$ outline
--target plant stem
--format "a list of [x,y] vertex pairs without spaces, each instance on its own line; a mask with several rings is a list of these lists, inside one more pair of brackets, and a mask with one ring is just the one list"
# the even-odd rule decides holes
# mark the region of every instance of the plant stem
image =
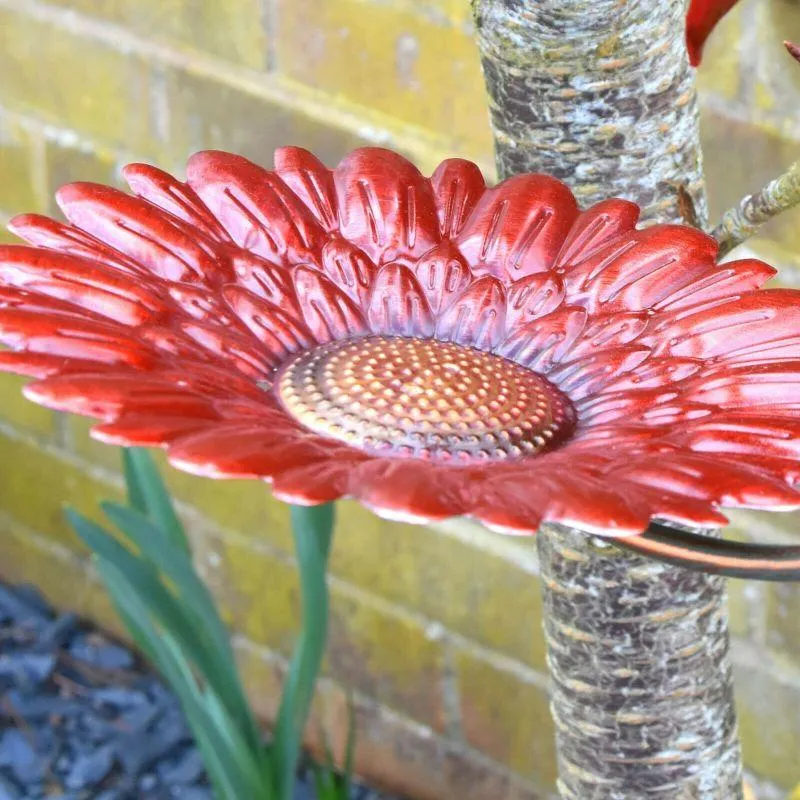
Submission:
[[317,679],[323,658],[327,639],[329,602],[326,576],[328,560],[334,528],[334,504],[310,507],[293,506],[291,510],[292,529],[300,575],[302,625],[300,636],[283,692],[273,744],[277,796],[278,800],[291,800],[304,732],[309,715]]
[[725,212],[720,223],[712,230],[712,235],[720,244],[719,256],[722,257],[744,241],[756,234],[762,225],[774,217],[800,203],[800,160],[791,165],[787,171],[770,182],[759,191],[744,198],[734,207]]

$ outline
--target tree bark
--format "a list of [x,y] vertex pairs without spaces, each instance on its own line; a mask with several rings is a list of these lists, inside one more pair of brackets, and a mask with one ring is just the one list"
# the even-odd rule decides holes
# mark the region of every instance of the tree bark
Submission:
[[[545,628],[553,687],[552,710],[556,722],[560,793],[565,800],[741,800],[741,755],[734,710],[724,581],[720,578],[648,561],[576,531],[548,525],[538,535],[545,599]],[[707,215],[695,88],[684,39],[687,0],[472,0],[492,119],[500,178],[524,171],[550,173],[568,183],[584,206],[611,196],[623,196],[642,205],[644,221],[706,223]]]
[[687,219],[680,207],[680,186],[693,201],[699,223],[706,223],[707,209],[700,151],[696,93],[685,45],[685,0],[472,0],[483,69],[489,100],[500,177],[523,172],[544,172],[566,181],[584,206],[612,196],[626,197],[642,205],[644,219],[663,221]]
[[723,579],[629,555],[574,530],[551,528],[540,534],[538,547],[545,594],[544,622],[553,687],[552,710],[556,726],[560,775],[559,790],[564,800],[595,800],[659,798],[666,800],[730,800],[741,797],[741,765],[733,703],[733,691]]

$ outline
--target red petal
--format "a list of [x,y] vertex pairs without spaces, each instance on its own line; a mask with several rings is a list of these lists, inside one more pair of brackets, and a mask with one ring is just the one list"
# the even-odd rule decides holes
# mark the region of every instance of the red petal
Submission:
[[695,67],[700,64],[704,44],[707,38],[717,23],[735,4],[737,0],[691,0],[686,20],[686,38],[690,64]]
[[322,267],[328,277],[360,307],[365,307],[373,284],[377,268],[364,252],[351,243],[335,235],[327,241],[322,251]]
[[13,348],[93,361],[108,364],[124,364],[141,369],[153,368],[158,362],[157,353],[145,344],[130,337],[123,328],[88,319],[77,319],[71,315],[53,313],[47,316],[37,312],[31,312],[14,309],[1,309],[0,314],[0,341]]
[[506,282],[517,280],[533,273],[545,271],[551,268],[578,213],[577,204],[569,189],[559,181],[544,175],[520,175],[506,180],[483,194],[456,240],[457,244],[475,274],[489,273]]
[[434,326],[433,319],[428,302],[418,282],[411,270],[399,264],[394,263],[382,267],[377,274],[373,287],[367,311],[369,326],[374,333],[405,336],[431,336]]
[[453,298],[467,287],[472,277],[469,267],[451,242],[444,241],[423,256],[414,266],[415,275],[427,298],[433,314],[438,314],[452,302]]
[[241,336],[229,327],[191,321],[184,321],[179,328],[200,345],[209,355],[212,360],[220,359],[227,365],[254,379],[262,379],[268,376],[279,363],[273,356],[250,337]]
[[170,360],[194,361],[207,362],[213,360],[214,356],[202,347],[178,327],[162,325],[147,325],[139,328],[136,332],[138,338],[151,345],[163,355],[171,356]]
[[301,266],[296,268],[293,274],[296,293],[299,299],[305,324],[318,342],[323,343],[360,334],[366,332],[367,326],[360,309],[346,295],[321,273],[313,269]]
[[194,419],[162,413],[157,415],[149,414],[127,414],[118,420],[94,426],[90,431],[91,437],[105,444],[130,447],[135,446],[148,447],[164,445],[180,437],[206,429],[214,421]]
[[177,389],[166,380],[132,372],[122,375],[116,372],[96,372],[71,375],[59,375],[31,383],[24,387],[24,394],[31,400],[47,407],[102,419],[113,420],[123,409],[126,403],[135,400],[140,401],[150,396],[162,398],[171,397],[178,403],[188,393]]
[[655,388],[666,386],[677,383],[697,373],[703,363],[692,359],[682,359],[670,357],[662,358],[651,358],[631,372],[617,378],[604,387],[605,392],[629,391],[633,390]]
[[62,300],[127,325],[137,325],[166,312],[167,307],[158,294],[139,279],[102,267],[88,260],[61,253],[20,246],[0,246],[0,280],[7,286],[16,286]]
[[568,302],[584,305],[594,312],[601,310],[608,312],[631,310],[637,311],[655,307],[691,284],[715,265],[718,245],[714,239],[698,230],[687,227],[671,225],[657,225],[616,240],[565,274]]
[[75,183],[62,187],[57,193],[58,204],[70,222],[126,255],[158,276],[177,281],[184,280],[211,279],[220,269],[213,242],[191,226],[167,215],[148,203],[112,188],[90,183]]
[[635,204],[621,199],[610,199],[599,202],[580,214],[570,230],[555,262],[555,266],[573,265],[581,262],[623,234],[635,230],[641,209]]
[[411,262],[437,244],[440,239],[435,201],[430,184],[412,164],[398,154],[378,148],[363,148],[351,152],[334,171],[342,235],[362,249],[376,264],[381,265],[396,260]]
[[556,474],[541,477],[544,486],[548,489],[549,501],[543,515],[544,521],[554,522],[605,536],[626,536],[644,531],[650,523],[649,509],[643,508],[632,498],[626,497],[620,488],[576,471],[561,470]]
[[483,524],[491,530],[501,533],[515,535],[534,535],[541,524],[544,501],[530,481],[500,479],[495,481],[480,481],[471,495],[469,515]]
[[542,272],[536,273],[511,284],[507,291],[508,295],[508,303],[506,323],[509,331],[519,326],[535,320],[554,312],[563,302],[565,295],[564,285],[558,274]]
[[690,283],[659,302],[656,306],[659,310],[667,311],[713,301],[717,299],[747,293],[759,288],[777,274],[776,270],[758,259],[745,259],[720,265],[716,264],[709,265],[705,274],[697,277]]
[[444,519],[464,513],[466,508],[463,477],[458,469],[437,466],[418,460],[394,459],[372,459],[357,468],[351,479],[351,492],[364,505],[383,518],[415,523],[427,522]]
[[588,316],[585,309],[577,307],[561,307],[555,312],[519,327],[497,348],[499,353],[531,369],[545,373],[555,364],[567,357],[574,342],[578,339],[585,328]]
[[582,399],[577,404],[580,420],[583,425],[600,426],[632,417],[638,419],[639,423],[667,427],[672,424],[678,424],[692,417],[698,406],[681,402],[680,387],[665,386],[652,389],[645,389],[633,391],[607,392]]
[[288,312],[293,312],[299,316],[299,306],[291,276],[291,271],[284,266],[278,265],[254,254],[241,252],[233,257],[233,267],[237,283],[271,303],[282,307]]
[[311,212],[326,231],[334,231],[338,226],[338,215],[334,182],[332,172],[310,152],[301,148],[288,146],[277,148],[274,156],[276,172],[286,184]]
[[616,348],[635,342],[642,344],[639,340],[648,327],[649,315],[645,312],[623,312],[621,313],[601,314],[590,316],[584,329],[570,348],[569,359],[605,352],[609,349]]
[[20,375],[43,379],[52,375],[103,369],[104,365],[91,361],[73,358],[68,359],[61,356],[45,353],[32,353],[24,351],[17,352],[9,351],[0,351],[0,370]]
[[726,362],[755,363],[772,360],[800,357],[800,304],[795,291],[779,289],[757,291],[717,303],[683,309],[665,315],[657,324],[651,325],[645,338],[657,355],[665,354],[704,359],[722,357]]
[[149,274],[148,270],[139,263],[108,246],[82,230],[36,214],[27,214],[14,217],[8,225],[9,230],[27,242],[35,246],[85,258],[128,274],[140,276]]
[[159,208],[198,229],[211,239],[220,242],[230,242],[230,238],[216,219],[203,204],[199,197],[192,188],[165,172],[151,165],[134,163],[125,166],[122,171],[125,179],[133,193]]
[[321,438],[303,438],[293,429],[261,424],[232,424],[223,425],[180,439],[169,447],[169,460],[176,467],[196,475],[218,478],[272,478],[285,470],[336,457],[344,446],[323,444]]
[[267,354],[278,363],[289,355],[312,347],[315,341],[313,336],[304,323],[300,322],[277,306],[269,303],[243,288],[235,286],[226,286],[223,290],[223,296],[235,314],[252,333],[265,349]]
[[648,358],[650,351],[646,348],[634,346],[627,346],[605,349],[601,352],[587,355],[559,365],[548,373],[548,379],[554,383],[574,401],[580,400],[586,396],[602,392],[605,387],[615,379],[632,371]]
[[700,454],[678,452],[665,457],[661,463],[667,469],[671,468],[677,472],[682,472],[693,482],[696,492],[705,490],[707,497],[721,505],[730,507],[775,508],[783,508],[788,509],[800,506],[800,494],[785,483],[754,468],[742,463],[726,463],[716,457]]
[[189,183],[239,246],[271,260],[287,265],[314,260],[325,240],[325,233],[311,212],[277,175],[262,168],[242,157],[218,151],[207,151],[193,155],[187,166]]
[[487,275],[474,281],[449,307],[439,318],[436,325],[436,338],[488,350],[494,349],[503,339],[505,331],[506,300],[504,287],[496,278]]
[[777,413],[800,408],[800,359],[772,364],[752,365],[733,367],[723,366],[713,374],[701,374],[682,384],[681,389],[686,400],[725,409],[745,411],[762,411],[772,408]]
[[216,294],[210,294],[207,289],[188,284],[169,285],[169,295],[185,314],[193,319],[201,321],[209,320],[222,324],[227,324],[232,321],[228,309]]
[[800,458],[800,420],[771,416],[745,415],[739,412],[719,412],[700,420],[691,421],[679,429],[669,433],[669,441],[697,452],[729,455],[757,467],[761,465],[763,459],[767,461],[773,458],[790,459],[796,463]]
[[443,237],[456,238],[486,188],[483,176],[479,168],[473,162],[454,158],[443,161],[436,169],[431,178],[431,182],[436,200],[440,231]]
[[348,494],[352,475],[357,465],[369,459],[366,455],[355,452],[337,455],[336,460],[324,460],[285,470],[273,480],[273,495],[282,501],[301,505],[313,505],[334,501]]

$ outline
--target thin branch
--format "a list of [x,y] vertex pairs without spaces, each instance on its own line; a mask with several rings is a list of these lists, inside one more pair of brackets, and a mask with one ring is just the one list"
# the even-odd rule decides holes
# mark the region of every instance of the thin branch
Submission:
[[[721,221],[712,231],[712,235],[720,244],[719,257],[723,256],[756,233],[762,225],[782,212],[800,204],[800,161],[797,161],[784,173],[769,183],[758,192],[743,198],[737,206],[726,211]],[[784,45],[791,56],[800,63],[800,46],[785,40]]]
[[756,233],[762,225],[782,212],[800,204],[800,161],[795,161],[785,173],[773,180],[758,192],[742,199],[738,205],[725,212],[720,223],[715,227],[711,235],[720,243],[719,257],[723,256]]

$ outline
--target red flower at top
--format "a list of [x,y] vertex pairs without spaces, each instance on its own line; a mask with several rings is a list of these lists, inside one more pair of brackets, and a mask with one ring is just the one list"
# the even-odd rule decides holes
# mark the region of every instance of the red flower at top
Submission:
[[704,529],[726,523],[717,506],[787,509],[800,507],[800,494],[791,487],[800,472],[800,292],[758,289],[775,271],[758,260],[715,265],[715,240],[694,229],[664,224],[637,231],[638,206],[612,198],[581,213],[566,185],[544,175],[521,175],[488,189],[476,165],[456,158],[442,163],[429,180],[399,155],[380,149],[355,150],[332,172],[305,150],[283,147],[271,172],[235,155],[208,151],[190,159],[186,184],[151,166],[131,165],[124,172],[135,196],[89,182],[67,185],[57,196],[70,225],[32,214],[14,219],[11,229],[34,246],[0,247],[0,335],[13,350],[0,353],[0,368],[36,377],[25,395],[52,408],[98,417],[93,436],[113,444],[164,446],[173,465],[201,476],[268,479],[277,498],[311,505],[350,495],[386,517],[419,522],[466,514],[501,532],[532,533],[546,520],[605,535],[638,534],[657,518]]
[[720,19],[736,4],[737,0],[691,0],[686,20],[686,38],[690,63],[694,66],[700,65],[703,47],[707,38]]

